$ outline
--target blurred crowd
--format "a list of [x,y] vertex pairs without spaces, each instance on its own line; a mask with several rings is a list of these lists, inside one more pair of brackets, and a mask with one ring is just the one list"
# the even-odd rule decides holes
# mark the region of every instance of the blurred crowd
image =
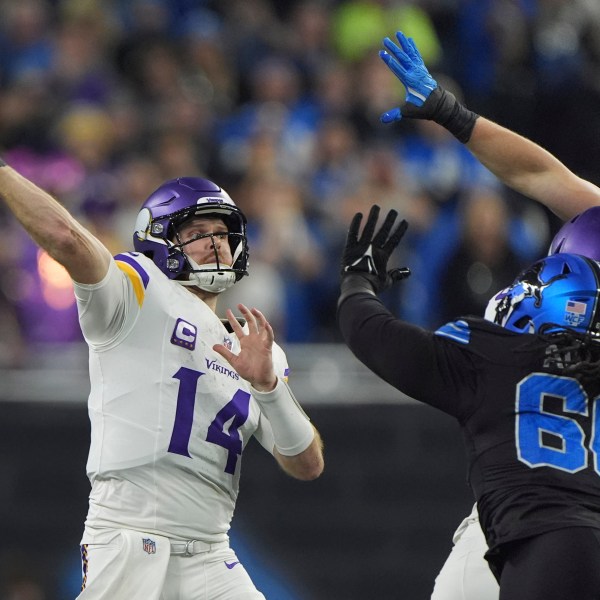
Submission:
[[[249,218],[250,275],[223,295],[221,310],[242,301],[261,308],[274,325],[280,342],[338,342],[335,314],[340,256],[348,223],[357,210],[367,211],[372,203],[397,210],[411,225],[396,260],[411,267],[412,277],[385,296],[395,313],[430,328],[460,314],[481,314],[490,295],[511,281],[521,266],[544,252],[558,223],[547,211],[501,186],[448,132],[431,122],[414,121],[384,127],[378,115],[401,102],[405,92],[378,57],[382,38],[400,30],[414,38],[434,76],[475,110],[543,144],[580,175],[600,184],[600,2],[596,0],[167,0],[0,0],[0,153],[10,165],[54,195],[115,253],[131,248],[132,227],[141,202],[165,179],[188,175],[204,176],[222,185]],[[81,342],[71,284],[66,272],[31,242],[0,204],[0,366],[25,367],[49,350]]]

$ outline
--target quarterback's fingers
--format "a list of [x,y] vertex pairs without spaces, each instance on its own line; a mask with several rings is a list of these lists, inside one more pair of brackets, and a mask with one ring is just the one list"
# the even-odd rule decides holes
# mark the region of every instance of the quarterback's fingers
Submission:
[[242,313],[246,319],[248,327],[250,333],[256,333],[260,331],[258,326],[256,317],[250,309],[243,304],[238,304],[238,308]]
[[244,332],[242,327],[239,322],[230,309],[227,309],[227,313],[226,311],[228,321],[233,331],[237,335],[238,339],[244,336]]
[[267,339],[271,344],[274,340],[274,333],[272,328],[270,324],[264,315],[259,309],[253,308],[251,312],[254,314],[261,329],[263,329],[267,335]]
[[213,346],[213,350],[227,360],[231,365],[234,359],[235,361],[236,355],[223,345],[221,344],[217,344]]

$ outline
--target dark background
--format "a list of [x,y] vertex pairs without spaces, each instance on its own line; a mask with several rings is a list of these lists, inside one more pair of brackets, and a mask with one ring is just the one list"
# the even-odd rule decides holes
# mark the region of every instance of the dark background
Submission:
[[[326,472],[315,482],[299,482],[285,476],[254,440],[244,454],[240,496],[232,530],[244,563],[259,585],[271,573],[295,599],[307,600],[334,600],[406,598],[417,600],[429,598],[435,577],[450,548],[452,532],[471,507],[471,494],[466,484],[464,452],[458,426],[450,417],[417,403],[380,404],[375,397],[369,405],[310,406],[308,410],[326,443]],[[19,578],[32,580],[44,589],[47,600],[64,600],[78,581],[78,546],[87,507],[88,483],[85,473],[89,428],[85,403],[2,402],[0,425],[0,591]]]

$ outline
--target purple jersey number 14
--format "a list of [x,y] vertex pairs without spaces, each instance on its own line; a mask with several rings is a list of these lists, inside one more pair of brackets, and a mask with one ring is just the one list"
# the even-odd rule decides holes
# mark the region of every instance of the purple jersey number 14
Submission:
[[[242,452],[242,442],[238,430],[247,420],[249,413],[250,394],[238,389],[231,400],[218,412],[208,428],[206,440],[227,449],[228,453],[225,472],[234,475],[238,457]],[[182,367],[172,377],[180,381],[178,394],[175,420],[168,451],[172,453],[191,458],[188,448],[191,435],[198,379],[205,373]],[[231,421],[226,431],[224,426]]]

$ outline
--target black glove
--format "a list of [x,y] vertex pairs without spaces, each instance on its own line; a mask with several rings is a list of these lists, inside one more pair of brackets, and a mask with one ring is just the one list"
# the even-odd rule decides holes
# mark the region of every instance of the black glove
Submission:
[[360,239],[358,235],[363,216],[362,213],[357,213],[353,218],[348,231],[346,245],[343,253],[341,274],[343,279],[351,275],[359,275],[363,278],[368,280],[374,292],[378,293],[390,287],[396,282],[409,276],[411,271],[407,268],[395,268],[387,271],[387,263],[393,251],[397,246],[402,238],[408,226],[407,220],[402,220],[392,233],[392,228],[398,215],[397,211],[390,210],[378,232],[374,234],[380,210],[380,206],[373,205]]

